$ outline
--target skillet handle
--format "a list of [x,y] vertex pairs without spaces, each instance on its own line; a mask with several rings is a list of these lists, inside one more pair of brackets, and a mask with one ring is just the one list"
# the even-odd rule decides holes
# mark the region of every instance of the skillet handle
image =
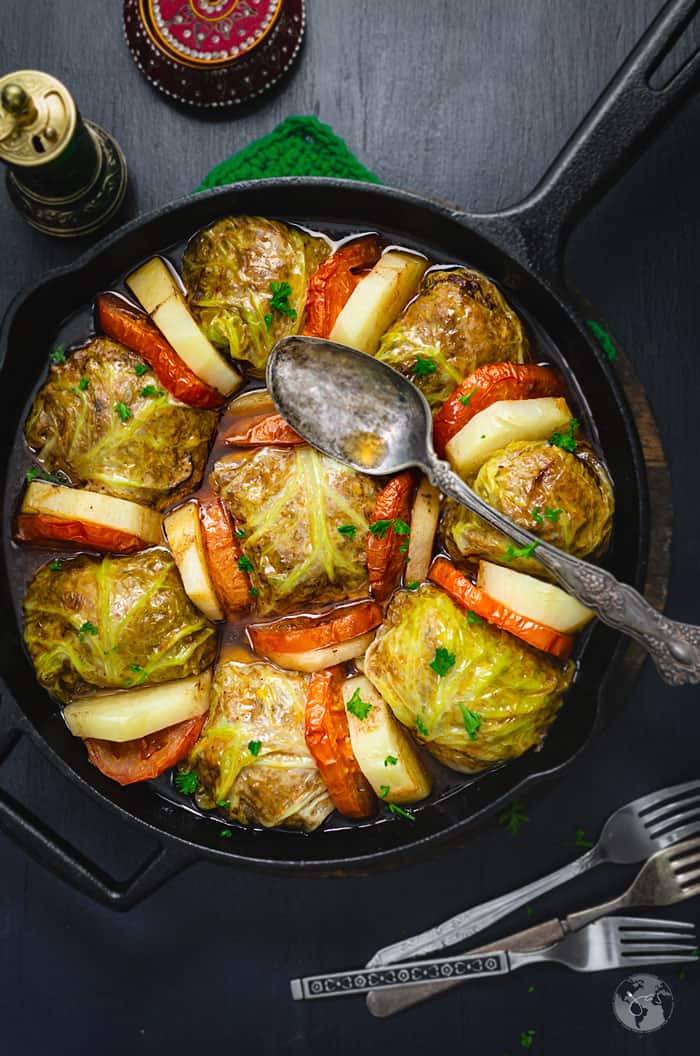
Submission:
[[563,282],[563,254],[571,231],[583,214],[610,189],[650,143],[654,136],[689,96],[700,76],[700,49],[696,49],[669,81],[658,88],[651,88],[650,78],[686,30],[700,7],[698,0],[669,0],[655,19],[533,191],[520,203],[501,212],[487,215],[470,215],[464,219],[470,226],[479,229],[541,278]]
[[[126,911],[152,892],[172,876],[180,872],[196,860],[196,856],[173,845],[161,845],[126,881],[118,882],[47,826],[22,804],[5,791],[0,790],[0,829],[37,861],[79,891],[113,910]],[[14,706],[3,692],[0,710],[0,762],[7,757],[26,731],[22,717],[14,712]]]

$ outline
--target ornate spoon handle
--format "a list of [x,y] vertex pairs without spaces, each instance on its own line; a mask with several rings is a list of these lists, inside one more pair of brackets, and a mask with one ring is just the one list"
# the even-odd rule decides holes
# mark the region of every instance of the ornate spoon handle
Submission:
[[626,634],[641,644],[650,655],[663,679],[673,685],[700,682],[700,627],[672,621],[655,609],[631,586],[620,582],[607,570],[573,557],[543,541],[511,521],[485,502],[451,470],[448,464],[432,456],[425,470],[430,479],[441,491],[472,511],[521,547],[532,547],[537,559],[565,590],[594,611],[604,623]]

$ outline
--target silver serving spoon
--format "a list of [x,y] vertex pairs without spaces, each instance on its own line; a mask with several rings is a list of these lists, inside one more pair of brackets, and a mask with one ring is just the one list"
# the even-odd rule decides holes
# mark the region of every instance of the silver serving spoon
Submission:
[[434,452],[432,441],[432,415],[421,392],[394,369],[367,354],[327,340],[296,335],[276,342],[267,364],[267,386],[276,407],[289,424],[315,448],[357,470],[372,475],[388,475],[416,466],[445,494],[477,514],[520,547],[532,546],[540,563],[565,590],[594,611],[603,622],[637,640],[651,656],[662,678],[672,685],[700,682],[700,628],[670,620],[652,607],[633,587],[619,582],[610,572],[568,555],[515,524],[477,496]]

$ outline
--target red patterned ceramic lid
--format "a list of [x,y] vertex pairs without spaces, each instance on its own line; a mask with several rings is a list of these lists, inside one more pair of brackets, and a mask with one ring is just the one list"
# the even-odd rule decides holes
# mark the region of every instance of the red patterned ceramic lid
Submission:
[[242,102],[270,88],[292,64],[300,48],[304,27],[304,0],[124,0],[124,23],[128,44],[137,63],[152,84],[175,99],[200,106],[222,106]]

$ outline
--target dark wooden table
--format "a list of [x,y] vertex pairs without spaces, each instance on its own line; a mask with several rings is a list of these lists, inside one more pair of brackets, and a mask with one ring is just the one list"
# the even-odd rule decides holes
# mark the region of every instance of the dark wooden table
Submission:
[[[612,808],[646,791],[698,775],[699,691],[669,690],[648,666],[608,730],[560,780],[528,796],[529,821],[516,839],[490,821],[461,846],[431,863],[363,880],[305,880],[240,873],[208,864],[192,868],[126,916],[116,916],[78,896],[0,838],[0,1046],[3,1052],[66,1054],[222,1050],[244,1053],[423,1053],[442,1045],[487,1056],[520,1052],[520,1032],[536,1030],[531,1056],[639,1053],[640,1040],[616,1024],[610,1003],[621,972],[582,977],[551,966],[461,991],[391,1021],[373,1021],[360,999],[303,1005],[289,1000],[290,976],[361,964],[376,947],[525,881],[574,857],[577,825],[593,837]],[[620,0],[607,4],[566,0],[354,0],[350,3],[309,0],[309,25],[302,60],[281,90],[245,114],[211,118],[171,106],[143,81],[122,40],[119,0],[4,0],[0,9],[3,71],[34,66],[54,73],[72,88],[85,114],[114,131],[128,156],[132,182],[127,214],[133,216],[188,192],[211,166],[293,113],[317,113],[387,182],[483,209],[508,204],[529,190],[660,7],[660,0]],[[576,233],[569,260],[570,275],[628,351],[649,393],[672,466],[676,520],[669,614],[688,620],[700,620],[698,455],[700,211],[700,101],[695,100]],[[117,874],[126,876],[151,848],[144,836],[108,816],[70,787],[26,744],[2,767],[0,782]],[[46,239],[24,226],[1,194],[0,309],[19,288],[51,267],[74,259],[78,247]],[[696,1051],[700,970],[691,966],[682,980],[674,968],[661,973],[675,991],[676,1009],[670,1025],[643,1042],[645,1052],[671,1054]],[[609,867],[538,903],[536,915],[578,908],[621,889],[635,870]],[[700,923],[697,905],[690,903],[670,913]],[[508,923],[526,926],[524,912]]]

